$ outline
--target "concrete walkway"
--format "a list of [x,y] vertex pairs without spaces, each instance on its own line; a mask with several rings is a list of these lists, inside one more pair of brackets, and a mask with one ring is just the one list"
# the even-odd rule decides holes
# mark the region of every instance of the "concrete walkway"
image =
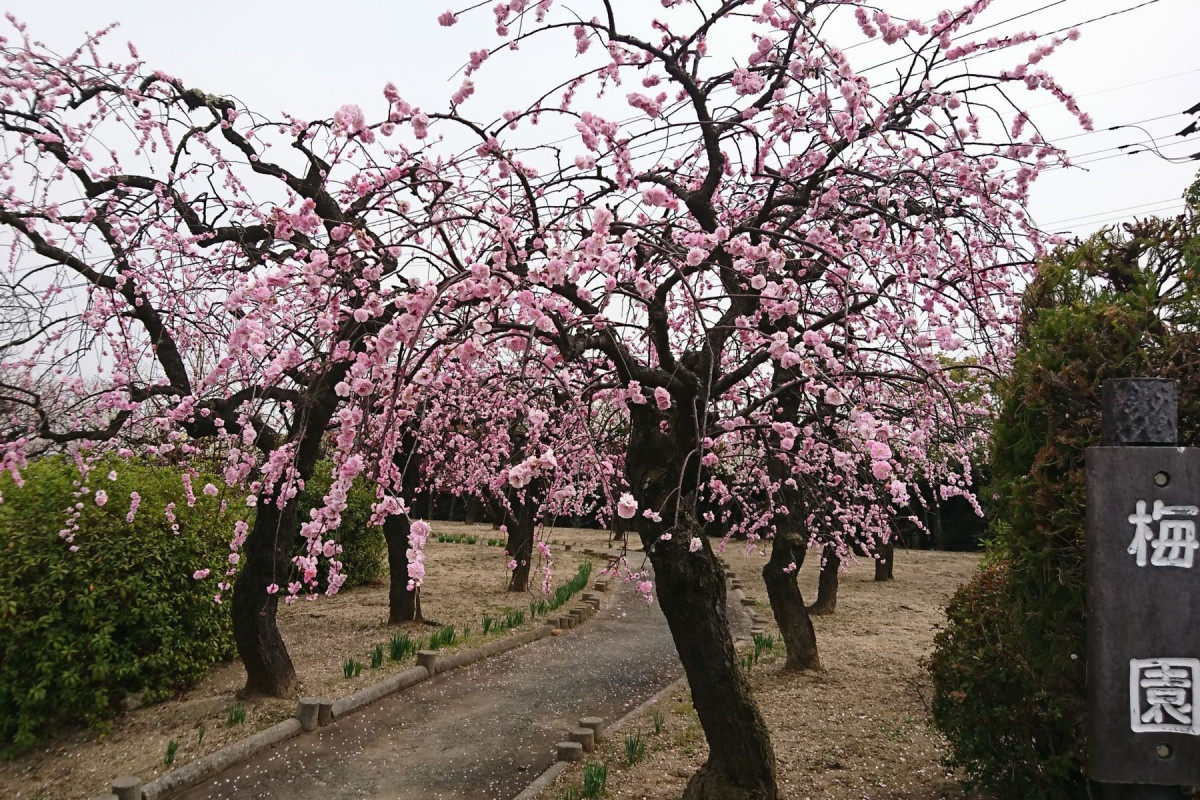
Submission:
[[[318,731],[297,737],[180,795],[188,800],[284,798],[299,800],[340,800],[354,798],[384,798],[391,800],[510,800],[554,761],[554,747],[581,716],[599,716],[611,722],[683,674],[665,620],[657,604],[648,607],[628,586],[618,585],[604,597],[606,605],[596,617],[579,628],[442,675],[387,698]],[[731,622],[741,617],[731,607]]]

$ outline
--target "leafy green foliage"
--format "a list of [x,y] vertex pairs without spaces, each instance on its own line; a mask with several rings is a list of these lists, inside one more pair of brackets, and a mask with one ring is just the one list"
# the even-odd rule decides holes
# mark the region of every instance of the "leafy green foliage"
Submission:
[[231,726],[244,724],[245,720],[245,707],[243,703],[239,703],[228,711],[227,718],[227,725]]
[[1085,448],[1100,443],[1102,382],[1108,378],[1140,376],[1174,378],[1180,388],[1180,432],[1185,444],[1193,444],[1200,429],[1200,374],[1197,370],[1197,228],[1190,219],[1139,224],[1122,236],[1106,232],[1043,263],[1026,296],[1018,351],[1010,378],[1001,386],[1002,409],[994,429],[992,457],[994,500],[985,568],[953,597],[947,609],[949,624],[938,634],[929,664],[934,682],[933,717],[951,744],[950,766],[963,769],[971,783],[1006,798],[1075,798],[1087,796],[1085,729]]
[[[336,558],[341,561],[347,578],[343,588],[366,585],[382,580],[385,572],[386,541],[381,527],[368,525],[375,496],[370,482],[356,478],[347,494],[347,506],[341,513],[341,523],[338,530],[325,534],[344,549]],[[323,459],[317,463],[312,477],[306,482],[304,491],[298,495],[298,515],[302,523],[310,519],[310,511],[322,507],[331,486],[332,463]],[[328,565],[322,558],[318,567],[318,584],[321,591],[327,589]],[[305,544],[302,539],[297,545],[297,554],[303,553]]]
[[[203,495],[204,476],[193,479],[198,502],[188,507],[178,469],[117,460],[98,464],[89,476],[74,541],[77,553],[59,536],[76,501],[72,484],[80,475],[73,461],[49,456],[29,465],[20,489],[9,474],[0,475],[0,671],[0,743],[8,753],[30,747],[57,721],[80,721],[102,728],[125,696],[141,691],[146,702],[160,699],[206,675],[211,665],[232,655],[228,607],[214,603],[215,580],[198,581],[191,576],[204,567],[223,575],[234,518],[220,511],[221,498]],[[174,502],[179,531],[175,534],[163,515],[167,504]],[[126,522],[132,490],[141,496],[140,508],[131,522]],[[95,503],[99,489],[109,496],[103,507]],[[244,508],[237,497],[229,508]]]

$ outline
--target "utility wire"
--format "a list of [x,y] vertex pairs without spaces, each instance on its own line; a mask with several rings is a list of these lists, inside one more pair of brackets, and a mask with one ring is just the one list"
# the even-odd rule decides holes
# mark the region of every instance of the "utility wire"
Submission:
[[1093,217],[1109,217],[1126,212],[1148,208],[1153,206],[1174,205],[1181,202],[1178,197],[1174,197],[1127,207],[1111,209],[1094,213],[1049,221],[1041,224],[1045,226],[1053,226],[1068,223],[1078,223]]
[[[1174,216],[1173,212],[1179,211],[1183,211],[1186,207],[1182,200],[1170,207],[1164,208],[1133,215],[1116,215],[1107,218],[1076,223],[1070,227],[1102,226],[1114,222],[1130,220],[1131,216],[1135,218],[1139,217],[1156,216],[1154,217]],[[1049,227],[1053,223],[1048,223],[1041,227]]]

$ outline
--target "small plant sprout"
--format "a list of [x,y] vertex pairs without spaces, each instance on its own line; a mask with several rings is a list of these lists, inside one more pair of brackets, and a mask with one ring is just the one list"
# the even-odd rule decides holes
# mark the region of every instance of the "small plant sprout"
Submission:
[[231,726],[236,725],[240,725],[245,722],[246,714],[244,703],[238,703],[235,707],[229,710],[227,717],[227,725]]
[[652,713],[653,726],[655,735],[661,734],[664,726],[664,716],[660,709],[655,709]]
[[645,750],[645,742],[641,732],[626,734],[624,738],[624,746],[628,764],[631,766],[635,764],[644,756]]
[[198,729],[197,747],[200,747],[202,745],[206,731],[205,726],[201,725]]
[[180,742],[178,740],[171,738],[167,744],[164,758],[164,762],[167,766],[173,764],[177,752],[180,746]]
[[754,658],[756,662],[761,654],[765,651],[773,651],[774,643],[773,636],[756,633],[753,636]]
[[382,666],[384,658],[384,650],[382,644],[376,644],[370,655],[370,666],[372,669],[376,669]]
[[345,677],[348,678],[356,677],[361,674],[364,664],[349,656],[343,663],[343,672]]
[[583,782],[583,798],[599,798],[606,792],[607,764],[594,762],[585,764]]
[[394,635],[390,641],[389,646],[389,660],[396,661],[402,660],[417,650],[408,633],[402,635]]

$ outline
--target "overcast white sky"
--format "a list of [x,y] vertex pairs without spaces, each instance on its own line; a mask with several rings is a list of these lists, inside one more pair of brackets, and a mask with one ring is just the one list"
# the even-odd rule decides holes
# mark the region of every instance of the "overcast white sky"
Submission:
[[[371,117],[382,113],[381,86],[391,80],[410,103],[440,109],[461,79],[453,76],[470,50],[497,43],[486,8],[472,20],[447,29],[437,25],[436,16],[452,5],[446,0],[344,0],[340,2],[228,0],[173,1],[153,0],[8,0],[7,10],[29,25],[29,34],[63,52],[79,45],[85,33],[119,20],[115,41],[133,41],[150,68],[160,69],[209,92],[234,95],[265,115],[283,111],[306,117],[326,117],[344,103],[361,104]],[[1032,211],[1039,222],[1053,230],[1083,234],[1136,213],[1179,210],[1179,196],[1200,167],[1200,160],[1174,165],[1147,153],[1127,157],[1114,147],[1146,141],[1150,133],[1168,155],[1185,157],[1200,151],[1200,133],[1183,141],[1174,135],[1192,119],[1180,113],[1200,102],[1200,0],[995,0],[977,25],[996,25],[986,35],[1001,35],[1022,30],[1053,31],[1126,9],[1133,10],[1080,26],[1081,39],[1060,49],[1047,65],[1095,119],[1097,132],[1086,136],[1061,109],[1035,102],[1031,112],[1048,138],[1060,140],[1083,168],[1049,172],[1035,185]],[[531,48],[513,56],[493,78],[499,82],[540,74],[564,74],[572,68],[568,54],[542,55]],[[898,16],[928,19],[941,7],[959,7],[962,1],[884,0],[883,7]],[[868,64],[900,54],[879,43],[869,43],[855,51],[855,63]],[[648,13],[661,7],[656,0],[617,0],[617,6]],[[589,17],[596,0],[572,0],[570,7]],[[474,103],[486,104],[499,87],[481,85]],[[1140,127],[1107,132],[1104,128],[1143,121]]]

